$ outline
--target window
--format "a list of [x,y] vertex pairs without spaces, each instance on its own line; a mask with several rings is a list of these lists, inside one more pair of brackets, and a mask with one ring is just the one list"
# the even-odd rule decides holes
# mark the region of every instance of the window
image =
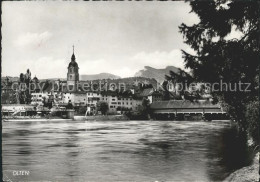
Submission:
[[118,104],[121,104],[119,101]]
[[115,99],[112,99],[112,101],[115,101]]
[[171,82],[169,85],[168,83],[168,89],[171,90],[173,89],[173,86]]
[[70,75],[70,79],[72,79],[72,75]]
[[110,106],[110,108],[113,108],[113,106]]

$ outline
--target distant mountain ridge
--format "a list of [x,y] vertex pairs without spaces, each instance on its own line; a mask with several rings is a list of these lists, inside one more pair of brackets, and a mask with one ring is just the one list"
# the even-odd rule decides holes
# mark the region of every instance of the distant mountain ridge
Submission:
[[95,80],[110,79],[118,79],[122,77],[113,74],[107,73],[101,73],[97,74],[92,74],[86,75],[88,74],[80,75],[80,80],[84,81],[91,80]]
[[149,66],[145,66],[143,70],[138,71],[134,76],[137,77],[141,77],[152,78],[156,79],[159,83],[162,83],[165,79],[165,75],[169,75],[169,72],[172,71],[176,73],[179,73],[179,68],[178,68],[174,66],[167,66],[166,68],[162,69],[157,69]]
[[[158,69],[149,66],[145,66],[144,69],[141,70],[135,73],[134,77],[140,77],[154,79],[158,82],[161,83],[165,80],[165,75],[169,75],[169,72],[172,71],[176,73],[179,73],[179,68],[178,68],[174,66],[167,66],[166,68]],[[97,74],[86,74],[80,75],[80,81],[90,81],[95,80],[112,79],[110,80],[118,79],[122,79],[120,76],[108,73],[101,73]],[[41,80],[56,80],[60,79],[61,81],[65,81],[68,79],[64,78],[46,78],[44,79],[38,79]],[[8,77],[10,80],[11,81],[18,81],[19,79],[19,77]],[[7,77],[3,77],[2,76],[2,80],[6,80]]]

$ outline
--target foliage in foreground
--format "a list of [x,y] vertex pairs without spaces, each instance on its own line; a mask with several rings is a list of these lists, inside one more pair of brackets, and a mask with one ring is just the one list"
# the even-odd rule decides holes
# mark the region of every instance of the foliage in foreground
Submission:
[[[247,131],[250,136],[254,138],[255,142],[260,142],[257,136],[258,130],[259,112],[256,111],[259,109],[258,99],[259,101],[259,59],[260,55],[259,44],[259,15],[260,13],[259,2],[255,1],[233,1],[220,0],[216,1],[195,1],[189,2],[193,11],[200,19],[199,23],[189,26],[185,24],[181,24],[179,28],[184,37],[185,42],[196,52],[192,54],[183,50],[183,55],[187,68],[191,68],[194,78],[200,81],[210,83],[217,83],[221,82],[231,84],[232,88],[225,87],[224,89],[212,92],[213,96],[217,97],[226,107],[231,116],[235,119],[242,130]],[[235,89],[234,85],[240,82],[250,84],[249,91],[240,91],[246,89],[247,85],[245,85],[239,90],[238,85]],[[236,30],[241,36],[234,38],[230,37]]]

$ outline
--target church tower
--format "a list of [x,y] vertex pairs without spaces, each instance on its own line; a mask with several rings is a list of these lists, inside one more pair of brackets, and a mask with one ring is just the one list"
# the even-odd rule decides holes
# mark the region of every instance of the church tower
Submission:
[[67,79],[67,85],[70,87],[74,87],[76,89],[78,81],[79,81],[79,71],[78,73],[79,68],[77,62],[76,64],[76,59],[74,53],[74,45],[73,47],[73,53],[71,57],[71,60],[68,66]]

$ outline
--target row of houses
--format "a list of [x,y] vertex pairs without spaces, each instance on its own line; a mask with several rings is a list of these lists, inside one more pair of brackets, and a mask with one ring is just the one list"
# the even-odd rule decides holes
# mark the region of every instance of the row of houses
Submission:
[[162,94],[153,88],[147,88],[135,94],[134,91],[129,91],[128,94],[120,93],[111,90],[104,92],[85,92],[81,91],[63,92],[53,91],[47,90],[40,92],[35,92],[31,94],[31,105],[42,105],[44,101],[49,101],[58,106],[62,106],[66,105],[70,102],[75,107],[86,107],[88,113],[96,113],[97,103],[100,102],[106,102],[108,105],[108,112],[115,113],[118,111],[125,111],[136,110],[141,105],[144,98],[148,99],[150,103],[157,101],[162,100]]
[[[94,113],[97,107],[97,103],[100,101],[106,102],[109,108],[109,112],[125,111],[130,110],[137,110],[138,106],[142,105],[142,98],[148,98],[151,103],[156,100],[161,100],[161,94],[153,88],[147,88],[139,90],[132,87],[126,91],[124,91],[128,94],[121,93],[120,95],[116,90],[111,89],[102,92],[96,91],[85,91],[80,87],[75,90],[69,90],[67,87],[67,82],[58,80],[48,80],[39,82],[36,76],[31,81],[32,87],[30,97],[31,95],[31,100],[30,105],[35,106],[40,106],[44,104],[44,102],[51,102],[52,105],[65,107],[70,101],[74,107],[86,107],[89,113]],[[16,97],[17,93],[12,87],[12,85],[17,85],[18,81],[16,82],[10,82],[9,85],[5,85],[5,87],[2,87],[2,97],[5,93],[7,98],[2,98],[2,104],[19,104],[18,100]],[[11,100],[12,96],[14,96],[13,100]]]

